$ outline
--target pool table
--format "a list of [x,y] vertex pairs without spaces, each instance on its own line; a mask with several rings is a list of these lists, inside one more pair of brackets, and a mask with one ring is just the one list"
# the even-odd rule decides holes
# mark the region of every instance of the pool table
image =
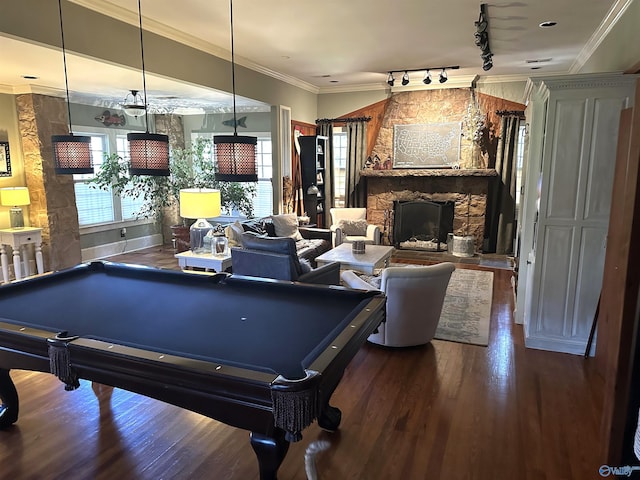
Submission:
[[10,376],[11,369],[51,372],[61,380],[68,391],[77,388],[81,379],[125,389],[170,403],[251,432],[250,441],[257,456],[261,480],[275,479],[290,442],[300,440],[302,431],[316,419],[322,428],[336,430],[340,422],[340,411],[328,403],[344,371],[363,343],[384,319],[385,299],[381,292],[367,292],[332,286],[309,285],[236,276],[224,273],[208,276],[139,266],[102,262],[93,262],[0,287],[0,429],[18,421],[19,397]]

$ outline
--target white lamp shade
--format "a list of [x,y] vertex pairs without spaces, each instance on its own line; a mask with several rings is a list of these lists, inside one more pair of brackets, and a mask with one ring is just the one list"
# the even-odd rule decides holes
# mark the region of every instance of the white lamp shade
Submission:
[[29,205],[30,201],[29,192],[27,187],[8,187],[0,189],[0,203],[4,206],[18,206]]
[[215,189],[194,188],[192,189],[181,189],[179,194],[180,210],[180,216],[184,218],[195,219],[218,217],[221,212],[221,198],[220,191]]

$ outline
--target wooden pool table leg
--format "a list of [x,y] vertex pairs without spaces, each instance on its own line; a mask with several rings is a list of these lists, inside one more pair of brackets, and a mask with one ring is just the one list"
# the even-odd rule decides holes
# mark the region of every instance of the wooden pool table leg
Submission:
[[341,420],[341,411],[337,408],[332,406],[327,403],[322,410],[321,414],[318,418],[318,425],[324,430],[330,432],[335,432],[338,428],[340,424]]
[[273,436],[268,436],[252,432],[251,435],[251,445],[257,455],[259,466],[260,476],[260,480],[277,480],[277,471],[283,460],[289,448],[289,442],[285,440],[285,433],[283,430],[276,428]]
[[17,421],[19,409],[19,401],[17,391],[13,382],[9,374],[9,370],[0,368],[0,399],[2,403],[0,406],[0,429],[8,427]]

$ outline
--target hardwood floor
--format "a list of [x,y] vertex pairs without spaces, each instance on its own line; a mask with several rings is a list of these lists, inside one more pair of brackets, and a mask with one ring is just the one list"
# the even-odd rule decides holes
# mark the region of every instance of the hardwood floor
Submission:
[[[322,431],[314,424],[305,431],[303,440],[292,445],[279,471],[279,479],[304,479],[304,450],[311,440],[326,439],[332,446],[318,456],[317,463],[320,479],[454,479],[521,479],[550,480],[599,478],[598,446],[603,384],[590,361],[577,356],[524,349],[522,328],[512,322],[513,298],[510,269],[495,268],[490,345],[482,347],[435,340],[428,346],[404,349],[390,349],[367,343],[350,364],[331,401],[344,412],[340,430],[332,435]],[[82,381],[81,389],[68,393],[53,375],[18,371],[12,372],[21,400],[20,418],[15,426],[0,433],[0,479],[257,479],[257,461],[249,442],[249,434],[185,410],[118,389],[98,392],[98,402],[89,382]],[[178,265],[169,248],[154,248],[109,259],[176,269]],[[489,269],[478,265],[461,264],[457,267]]]

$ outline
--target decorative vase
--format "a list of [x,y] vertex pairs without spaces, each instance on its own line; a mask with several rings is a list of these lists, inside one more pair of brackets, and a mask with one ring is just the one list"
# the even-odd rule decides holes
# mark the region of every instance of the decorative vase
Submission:
[[229,249],[228,246],[228,240],[224,235],[213,236],[213,239],[211,249],[212,255],[219,257],[224,257],[228,256]]
[[364,254],[365,252],[365,242],[362,240],[352,241],[352,253],[355,254]]
[[175,253],[180,253],[186,251],[190,249],[190,233],[189,226],[181,225],[182,224],[171,225],[172,237],[172,242]]
[[459,236],[453,235],[453,245],[452,254],[459,257],[473,257],[475,253],[475,236]]

